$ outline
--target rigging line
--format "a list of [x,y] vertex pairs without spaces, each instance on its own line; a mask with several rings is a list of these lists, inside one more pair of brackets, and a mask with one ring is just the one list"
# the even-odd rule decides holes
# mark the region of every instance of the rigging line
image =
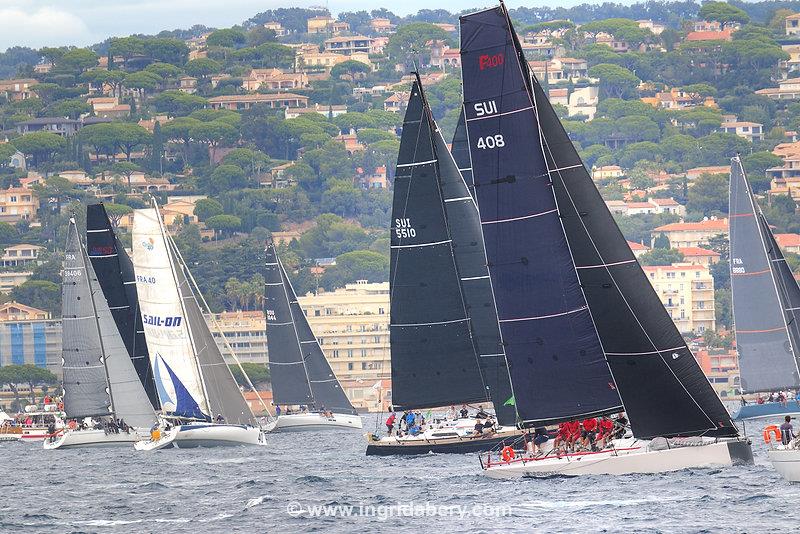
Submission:
[[538,316],[534,316],[522,318],[506,319],[500,319],[500,323],[513,322],[520,322],[524,321],[545,319],[563,316],[568,315],[588,309],[588,306],[582,306],[582,307],[567,311],[553,314]]
[[663,352],[671,352],[685,349],[685,346],[680,346],[667,349],[653,351],[631,352],[624,352],[620,353],[608,352],[605,354],[613,356],[632,356],[650,354],[659,354]]
[[447,240],[417,244],[401,245],[391,245],[390,248],[394,249],[417,248],[423,247],[434,246],[449,243],[451,243],[451,239]]
[[436,322],[418,323],[406,323],[390,324],[390,327],[400,327],[398,328],[409,327],[432,326],[438,325],[453,324],[468,321],[468,318],[464,318],[460,319],[445,321]]
[[[650,334],[641,322],[637,315],[635,314],[631,305],[627,298],[623,293],[610,269],[606,268],[608,274],[614,284],[614,286],[628,309],[631,315],[635,320],[653,348],[657,350],[655,343]],[[711,417],[702,407],[667,363],[663,356],[658,354],[663,363],[670,371],[676,380],[699,409],[712,425],[716,426],[716,422]],[[582,218],[578,217],[582,227],[592,246],[599,258],[603,261],[603,256],[598,246]],[[564,181],[562,176],[558,173],[559,178],[563,184],[564,190],[575,212],[579,213],[578,209],[572,194]],[[548,152],[552,160],[556,161],[551,149],[549,145],[543,141],[543,146],[546,146]],[[699,370],[699,364],[692,358]],[[707,384],[711,387],[710,381],[706,378]],[[617,231],[621,233],[617,226]],[[602,339],[600,342],[602,348]],[[614,379],[612,371],[612,379]],[[685,347],[688,351],[688,346]],[[563,131],[563,125],[561,127]]]

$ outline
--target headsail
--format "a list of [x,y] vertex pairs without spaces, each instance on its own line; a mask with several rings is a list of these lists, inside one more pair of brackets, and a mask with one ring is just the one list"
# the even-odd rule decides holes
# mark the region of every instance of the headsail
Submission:
[[415,82],[405,115],[395,178],[392,215],[390,277],[390,337],[392,376],[392,402],[396,409],[434,407],[467,402],[485,402],[489,400],[489,393],[482,378],[470,330],[469,318],[462,295],[452,236],[449,231],[440,175],[444,168],[460,181],[461,177],[443,141],[437,144],[434,138],[439,137],[420,89],[419,82]]
[[753,196],[738,156],[731,160],[729,221],[730,239],[730,263],[733,310],[742,389],[747,392],[764,392],[799,387],[800,381],[795,353],[800,339],[795,314],[800,303],[800,291],[765,219]]
[[170,373],[160,372],[161,383],[158,389],[163,409],[179,417],[210,419],[212,414],[198,365],[182,303],[183,294],[179,288],[179,282],[174,269],[174,258],[162,229],[156,209],[135,210],[133,230],[133,264],[136,272],[137,290],[151,364],[155,366],[157,357],[162,358],[202,412],[199,418],[197,413],[179,413],[176,406],[169,406],[165,404],[178,398]]
[[461,17],[461,51],[466,120],[476,197],[481,217],[492,284],[518,412],[521,419],[529,424],[540,424],[620,410],[621,403],[605,358],[571,255],[570,246],[562,226],[544,154],[524,56],[517,46],[503,7]]
[[62,354],[64,397],[64,406],[67,417],[74,418],[110,415],[112,411],[105,366],[103,360],[103,355],[97,328],[86,261],[76,225],[73,219],[70,223],[65,250],[62,290]]
[[133,265],[114,231],[103,204],[99,203],[87,205],[87,252],[121,337],[151,403],[156,410],[160,408],[139,310]]
[[266,249],[265,280],[265,308],[269,354],[269,365],[275,404],[306,405],[318,410],[323,408],[338,413],[356,413],[327,361],[305,317],[286,273],[277,256],[274,245],[269,243]]
[[194,290],[190,282],[190,274],[182,260],[175,244],[170,237],[166,236],[176,271],[176,277],[181,295],[183,295],[183,303],[194,348],[211,411],[216,415],[222,414],[227,423],[256,425],[257,423],[236,382],[208,326]]

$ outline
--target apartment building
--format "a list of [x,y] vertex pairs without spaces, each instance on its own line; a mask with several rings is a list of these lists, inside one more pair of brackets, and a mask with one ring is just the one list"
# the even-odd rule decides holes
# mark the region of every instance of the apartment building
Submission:
[[719,235],[728,236],[728,218],[719,219],[714,218],[698,222],[689,222],[673,223],[657,227],[651,233],[652,242],[663,233],[669,240],[671,248],[701,247],[708,243],[709,239]]
[[643,266],[644,271],[654,289],[681,333],[701,333],[707,330],[715,331],[715,316],[714,283],[710,272],[707,266],[688,263],[675,263],[668,266]]
[[0,222],[14,223],[23,220],[31,221],[35,219],[39,204],[39,200],[34,191],[24,188],[18,188],[12,187],[4,190],[0,190]]

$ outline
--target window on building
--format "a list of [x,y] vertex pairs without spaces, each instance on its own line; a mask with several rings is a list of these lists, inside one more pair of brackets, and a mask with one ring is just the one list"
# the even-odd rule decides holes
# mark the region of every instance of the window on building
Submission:
[[352,349],[348,349],[347,352],[347,356],[348,358],[352,358],[353,356],[353,351]]
[[321,314],[320,310],[316,309],[318,310],[314,310],[314,316],[319,317],[317,316],[321,316]]
[[339,351],[337,350],[333,350],[332,353],[332,357],[335,358],[339,358]]
[[360,352],[361,357],[366,357],[367,355],[367,349],[361,349]]
[[354,368],[354,364],[352,363],[348,363],[347,365],[347,369],[350,371],[352,371]]

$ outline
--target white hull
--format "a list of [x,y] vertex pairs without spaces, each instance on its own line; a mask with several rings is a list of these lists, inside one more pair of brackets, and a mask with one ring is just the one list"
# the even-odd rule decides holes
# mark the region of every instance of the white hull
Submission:
[[46,427],[25,427],[21,436],[19,436],[19,441],[38,444],[47,438],[58,436],[61,429],[57,430],[54,436],[49,435]]
[[525,477],[648,474],[661,473],[693,468],[702,468],[714,466],[728,466],[741,463],[752,463],[752,453],[748,442],[733,440],[710,441],[701,445],[678,447],[661,450],[650,450],[648,441],[631,439],[615,440],[615,449],[564,455],[560,458],[553,456],[515,458],[509,462],[493,458],[489,465],[484,464],[484,474],[492,478],[501,479],[513,479]]
[[48,450],[78,448],[128,447],[142,438],[143,434],[138,434],[133,429],[129,434],[124,432],[107,434],[102,430],[67,430],[53,439],[46,439],[43,443],[43,447]]
[[260,429],[256,427],[224,424],[200,424],[182,425],[178,427],[173,443],[175,447],[180,448],[216,447],[258,445],[264,445],[263,435]]
[[800,482],[800,450],[796,449],[774,449],[768,451],[768,456],[773,466],[780,475],[789,482]]
[[269,432],[280,431],[334,430],[350,429],[359,430],[363,428],[363,423],[361,417],[356,415],[334,413],[331,417],[327,417],[318,413],[301,413],[297,414],[281,415],[266,425],[265,431]]
[[171,429],[168,431],[161,431],[160,437],[157,441],[153,441],[152,438],[148,440],[137,441],[134,445],[134,449],[138,451],[154,451],[174,447],[174,442],[180,428],[176,427]]

